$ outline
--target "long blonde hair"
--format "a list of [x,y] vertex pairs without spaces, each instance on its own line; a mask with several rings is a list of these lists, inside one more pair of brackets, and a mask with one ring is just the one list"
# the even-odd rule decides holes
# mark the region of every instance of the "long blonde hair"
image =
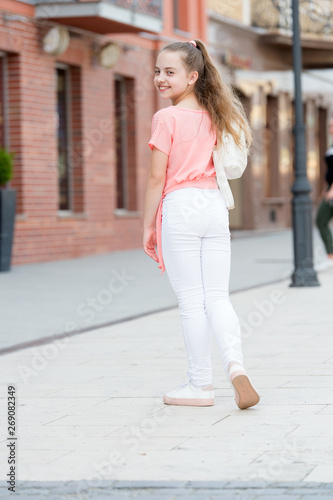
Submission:
[[227,78],[222,79],[217,66],[212,60],[204,43],[200,40],[194,40],[197,45],[187,42],[174,42],[164,47],[161,51],[180,52],[183,54],[183,62],[188,72],[197,71],[199,75],[194,87],[194,92],[199,102],[208,112],[210,116],[212,124],[212,129],[216,132],[219,145],[224,130],[232,135],[236,143],[241,147],[239,130],[235,129],[234,126],[238,126],[243,130],[248,148],[252,142],[252,132],[245,113],[242,103],[234,91],[231,84]]

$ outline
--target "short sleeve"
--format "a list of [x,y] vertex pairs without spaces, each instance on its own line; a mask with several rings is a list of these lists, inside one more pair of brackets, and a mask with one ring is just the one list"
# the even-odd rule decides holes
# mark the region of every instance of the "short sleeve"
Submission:
[[154,146],[159,150],[168,155],[170,154],[173,138],[173,131],[172,120],[171,116],[164,112],[164,110],[159,110],[153,117],[151,131],[151,137],[148,144],[152,150]]

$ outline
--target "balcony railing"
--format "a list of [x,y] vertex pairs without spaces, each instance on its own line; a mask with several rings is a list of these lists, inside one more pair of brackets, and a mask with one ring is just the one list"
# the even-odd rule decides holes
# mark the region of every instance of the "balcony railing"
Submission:
[[[271,30],[276,30],[290,35],[292,28],[292,9],[291,0],[252,0],[252,26],[264,28]],[[300,0],[299,7],[299,12],[301,32],[308,35],[321,35],[327,37],[333,37],[333,0]]]
[[[242,22],[243,16],[243,0],[234,0],[230,1],[220,0],[207,0],[207,3],[206,3],[208,10],[214,13],[237,21]],[[246,0],[249,2],[251,0]]]
[[146,14],[157,17],[162,17],[162,0],[107,0],[108,2],[123,8],[126,8],[139,13]]
[[117,33],[137,33],[141,31],[146,31],[152,33],[158,33],[162,31],[163,27],[163,0],[29,0],[37,5],[35,13],[36,18],[48,19],[55,22],[61,22],[62,24],[102,34]]

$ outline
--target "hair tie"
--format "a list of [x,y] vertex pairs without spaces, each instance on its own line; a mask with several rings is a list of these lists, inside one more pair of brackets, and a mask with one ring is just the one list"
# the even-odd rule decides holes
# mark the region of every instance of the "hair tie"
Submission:
[[189,43],[193,45],[195,47],[197,47],[197,45],[195,41],[196,40],[192,40],[187,43]]

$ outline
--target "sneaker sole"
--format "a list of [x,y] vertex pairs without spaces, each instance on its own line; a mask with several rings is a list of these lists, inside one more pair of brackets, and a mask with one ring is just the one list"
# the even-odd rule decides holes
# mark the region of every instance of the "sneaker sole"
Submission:
[[184,399],[178,398],[174,398],[164,395],[163,400],[165,404],[173,405],[190,406],[210,406],[214,405],[214,400],[213,398],[205,399],[196,399],[182,398]]
[[256,405],[260,401],[260,397],[253,387],[248,377],[244,375],[238,375],[232,382],[236,392],[236,402],[237,406],[241,409],[245,409]]

